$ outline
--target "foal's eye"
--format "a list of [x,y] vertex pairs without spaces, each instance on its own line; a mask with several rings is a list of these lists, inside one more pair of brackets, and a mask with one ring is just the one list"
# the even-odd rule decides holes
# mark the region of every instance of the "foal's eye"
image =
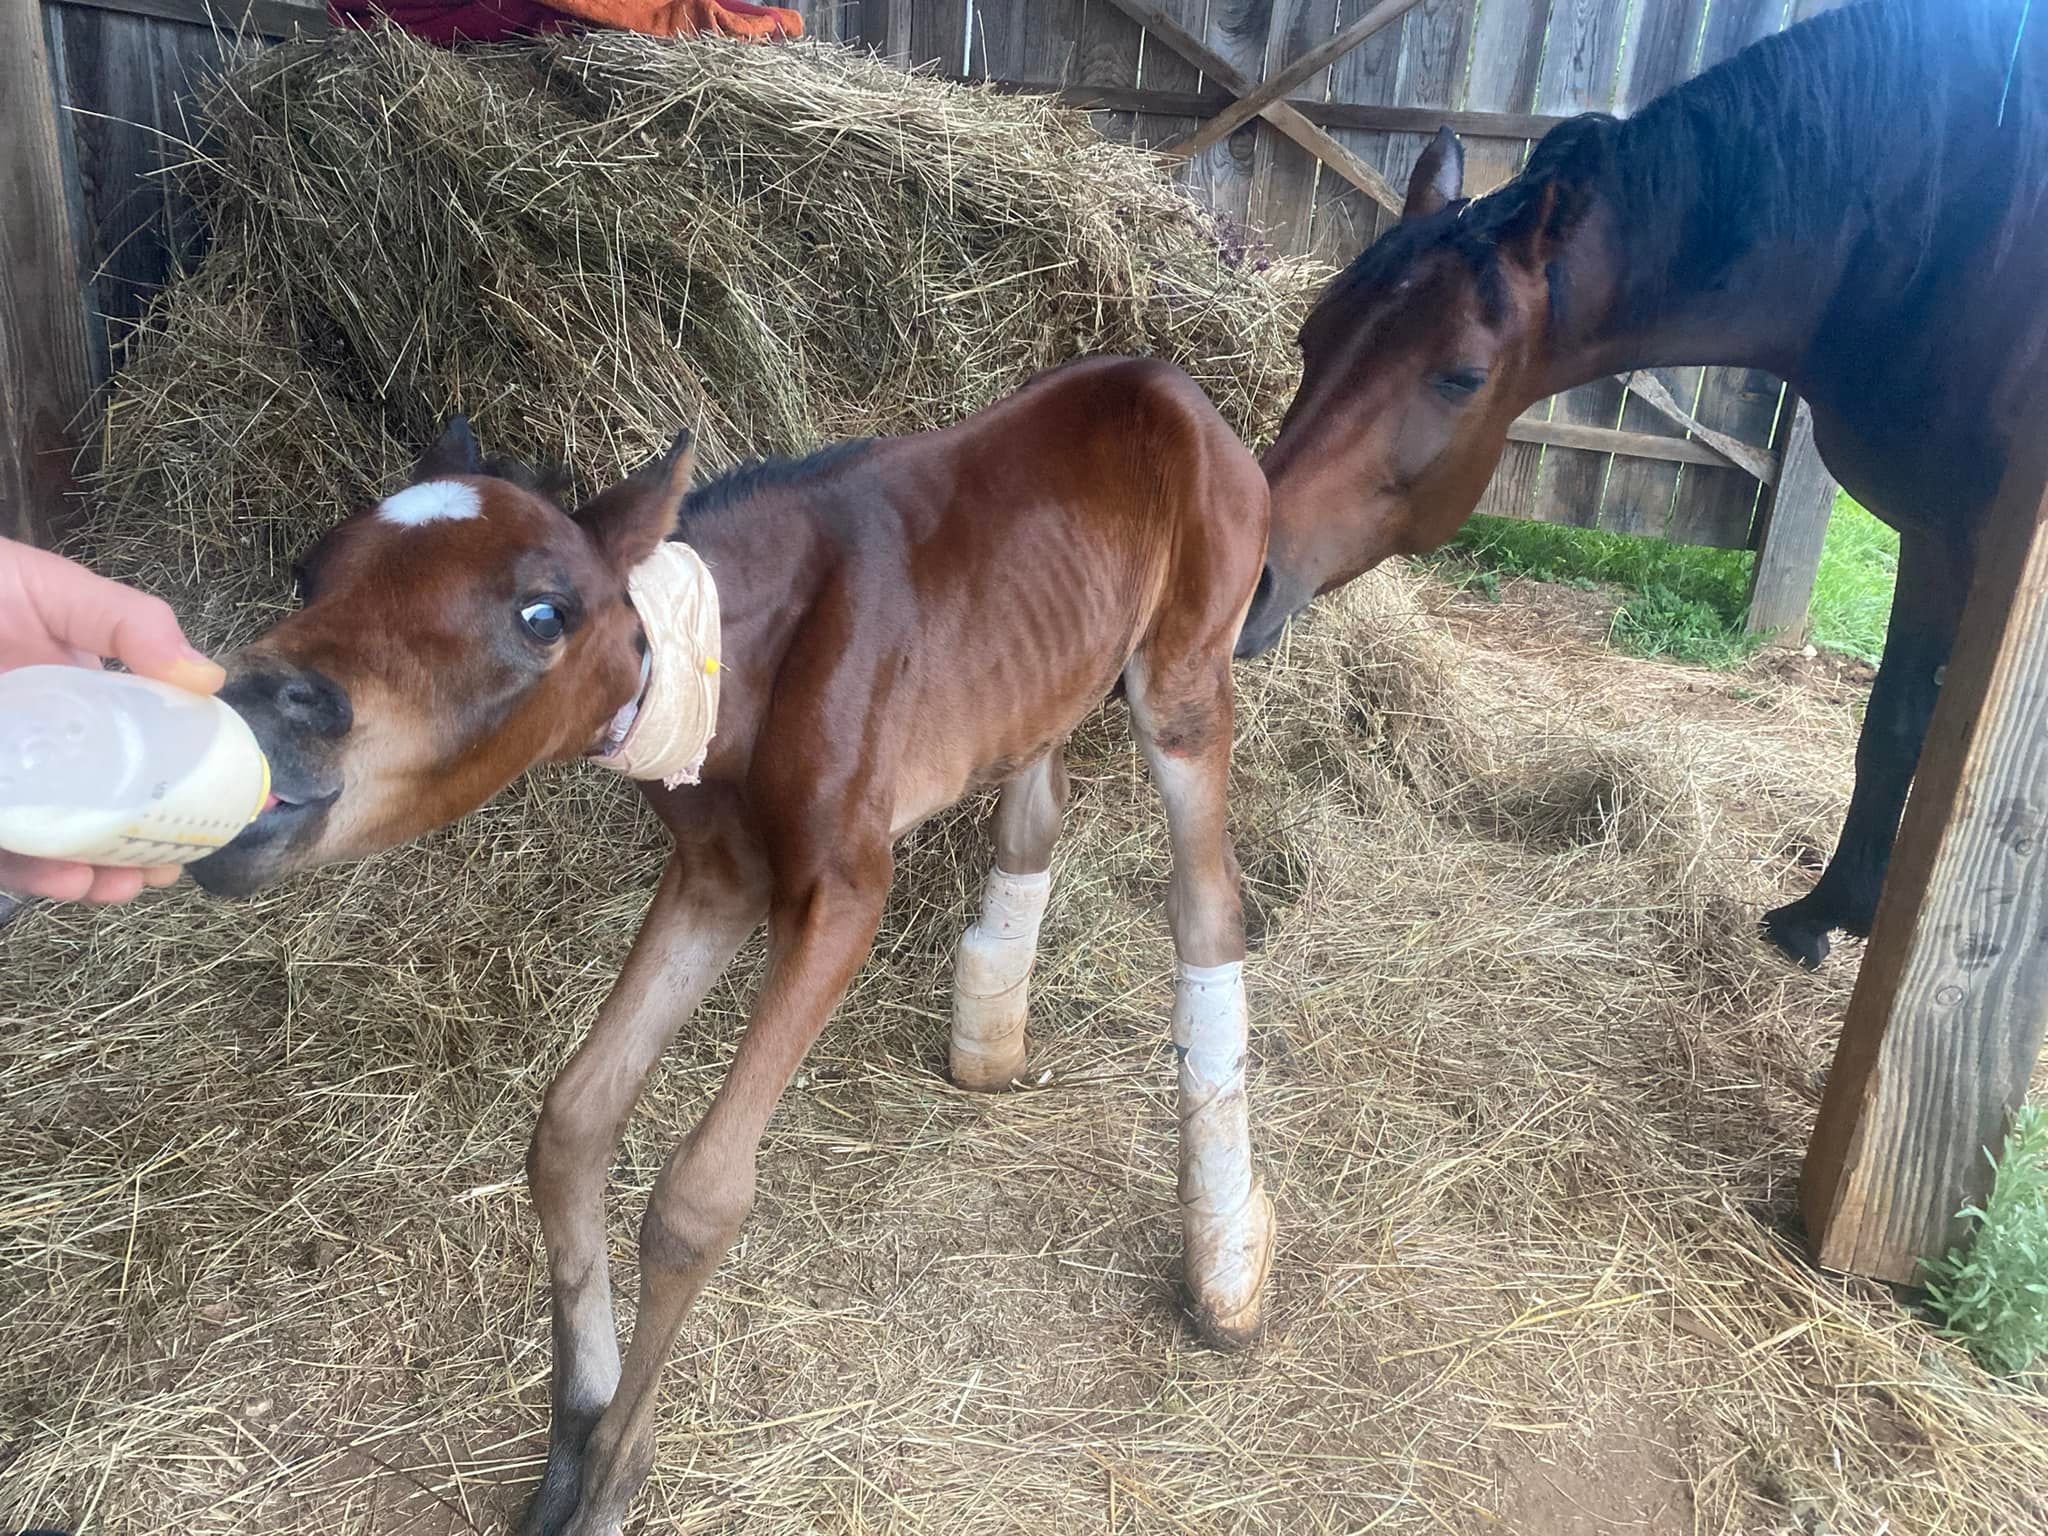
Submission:
[[539,642],[551,644],[560,640],[566,631],[566,621],[563,610],[555,600],[544,598],[534,598],[523,604],[519,612],[520,622],[530,636]]
[[310,586],[304,565],[296,564],[291,568],[290,576],[293,601],[300,606],[304,606],[309,600]]
[[1460,402],[1474,395],[1487,381],[1487,373],[1481,369],[1457,369],[1439,376],[1434,382],[1435,389],[1448,400]]

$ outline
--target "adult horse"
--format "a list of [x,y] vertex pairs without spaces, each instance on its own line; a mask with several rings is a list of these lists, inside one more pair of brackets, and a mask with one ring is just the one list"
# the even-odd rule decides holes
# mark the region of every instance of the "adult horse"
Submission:
[[2026,27],[2024,0],[1870,0],[1817,18],[1758,44],[1621,120],[1585,115],[1552,129],[1517,178],[1477,201],[1462,200],[1462,150],[1445,130],[1415,165],[1403,219],[1329,285],[1300,331],[1305,377],[1265,463],[1273,501],[1269,558],[1238,651],[1260,652],[1305,603],[1390,556],[1438,547],[1471,515],[1517,416],[1534,401],[1605,375],[1645,366],[1727,364],[1764,368],[1788,380],[1812,406],[1818,450],[1845,487],[1902,535],[1891,627],[1858,747],[1856,785],[1837,851],[1811,892],[1763,919],[1770,938],[1805,965],[1820,964],[1834,929],[1867,934],[1970,576],[1977,529],[2000,481],[2026,380],[2048,349],[2048,12]]
[[[312,865],[384,849],[465,814],[535,763],[592,753],[638,777],[677,845],[622,972],[586,1039],[547,1091],[532,1144],[529,1176],[548,1251],[555,1346],[549,1460],[525,1528],[533,1536],[615,1536],[651,1461],[657,1379],[683,1320],[751,1208],[758,1144],[779,1096],[868,952],[884,907],[895,839],[975,786],[999,784],[993,866],[954,972],[953,1077],[974,1089],[1007,1088],[1025,1060],[1026,991],[1068,787],[1061,752],[1070,731],[1120,683],[1166,813],[1174,863],[1167,912],[1180,964],[1172,1023],[1180,1076],[1182,1226],[1196,1322],[1213,1341],[1239,1343],[1254,1330],[1273,1236],[1271,1208],[1251,1164],[1244,1077],[1246,1025],[1237,865],[1224,827],[1232,716],[1230,657],[1263,560],[1266,490],[1258,466],[1193,382],[1167,363],[1100,358],[1058,370],[955,427],[742,471],[688,496],[687,444],[571,514],[517,467],[487,463],[457,422],[405,487],[330,531],[304,565],[305,605],[232,661],[224,697],[247,717],[272,762],[276,801],[232,844],[193,867],[209,889],[240,894]],[[625,1121],[666,1044],[765,918],[768,966],[725,1082],[656,1180],[640,1230],[641,1301],[622,1365],[606,1262],[603,1187]]]

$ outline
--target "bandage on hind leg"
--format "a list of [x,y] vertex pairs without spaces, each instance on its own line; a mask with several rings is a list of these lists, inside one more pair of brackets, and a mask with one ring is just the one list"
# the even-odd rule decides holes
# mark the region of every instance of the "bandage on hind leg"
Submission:
[[1252,1165],[1245,1077],[1248,1015],[1240,962],[1215,967],[1181,966],[1173,1016],[1173,1038],[1179,1058],[1178,1111],[1180,1123],[1179,1187],[1188,1282],[1200,1328],[1219,1343],[1242,1343],[1258,1329],[1260,1296],[1273,1248],[1273,1208]]
[[1007,1088],[1025,1064],[1028,980],[1035,959],[1041,922],[1050,895],[1050,872],[1016,876],[994,867],[986,880],[979,917],[963,934],[956,953],[950,1067],[954,1081],[964,1087],[985,1091]]

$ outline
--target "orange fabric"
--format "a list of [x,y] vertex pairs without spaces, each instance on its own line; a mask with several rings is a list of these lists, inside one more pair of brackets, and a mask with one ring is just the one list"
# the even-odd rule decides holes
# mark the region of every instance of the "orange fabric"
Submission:
[[590,23],[654,36],[671,37],[715,35],[754,40],[793,39],[803,36],[804,22],[796,10],[753,4],[746,0],[547,0],[551,6]]

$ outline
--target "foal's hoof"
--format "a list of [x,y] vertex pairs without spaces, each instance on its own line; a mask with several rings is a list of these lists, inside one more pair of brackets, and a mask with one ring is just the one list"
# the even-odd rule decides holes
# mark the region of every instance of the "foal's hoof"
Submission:
[[1766,913],[1759,922],[1763,936],[1780,951],[1807,970],[1816,970],[1826,958],[1831,949],[1830,932],[1836,925],[1831,919],[1814,913],[1808,897],[1803,899]]
[[1230,1352],[1249,1348],[1261,1332],[1263,1291],[1271,1265],[1275,1241],[1275,1225],[1272,1202],[1261,1186],[1255,1188],[1246,1212],[1247,1230],[1234,1242],[1221,1245],[1205,1256],[1189,1251],[1190,1312],[1199,1336],[1213,1347]]
[[1014,1048],[989,1048],[977,1042],[964,1042],[957,1038],[952,1042],[949,1057],[949,1076],[956,1086],[971,1092],[988,1093],[1006,1092],[1015,1086],[1024,1073],[1027,1061],[1027,1048],[1020,1034]]

